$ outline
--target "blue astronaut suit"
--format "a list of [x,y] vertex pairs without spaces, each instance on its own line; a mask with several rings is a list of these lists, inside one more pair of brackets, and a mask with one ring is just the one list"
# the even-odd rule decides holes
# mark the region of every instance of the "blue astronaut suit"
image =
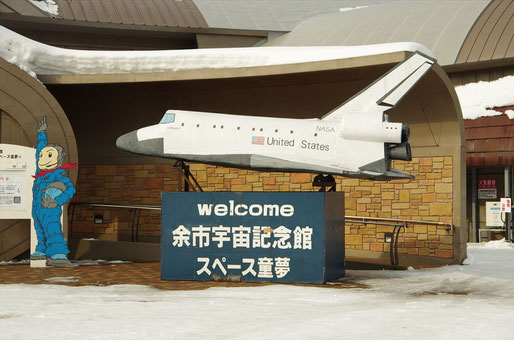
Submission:
[[[65,239],[62,232],[61,223],[62,206],[71,200],[76,191],[71,181],[68,177],[65,169],[59,168],[48,171],[41,176],[40,174],[41,170],[37,164],[35,180],[33,186],[33,199],[32,214],[34,221],[38,242],[35,251],[45,253],[46,257],[50,257],[56,254],[68,254],[69,250]],[[58,195],[52,198],[57,202],[57,206],[50,208],[46,208],[42,206],[43,196],[48,195],[47,188],[50,184],[61,181],[61,185],[64,190],[58,191]],[[38,132],[37,137],[37,143],[36,164],[38,163],[38,159],[42,149],[48,145],[46,132]]]

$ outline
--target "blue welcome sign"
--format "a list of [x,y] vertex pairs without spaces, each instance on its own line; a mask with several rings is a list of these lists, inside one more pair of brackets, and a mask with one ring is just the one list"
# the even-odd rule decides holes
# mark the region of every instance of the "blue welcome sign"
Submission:
[[168,280],[227,280],[253,282],[269,281],[274,282],[321,283],[344,275],[344,193],[257,193],[253,192],[237,193],[210,193],[163,193],[162,206],[162,247],[161,278]]

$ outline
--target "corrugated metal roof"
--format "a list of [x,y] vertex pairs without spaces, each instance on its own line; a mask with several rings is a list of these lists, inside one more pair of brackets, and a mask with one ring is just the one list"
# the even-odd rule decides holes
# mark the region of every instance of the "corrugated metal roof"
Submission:
[[190,0],[154,0],[150,1],[146,0],[55,0],[59,7],[59,18],[66,20],[77,20],[91,22],[113,23],[118,24],[172,27],[208,28],[207,23],[194,3]]
[[510,0],[493,0],[476,21],[465,40],[457,57],[456,63],[464,63],[482,61],[486,61],[494,59],[501,59],[514,57],[514,1]]
[[[207,23],[198,9],[192,0],[54,0],[58,6],[59,10],[59,14],[55,16],[45,13],[46,16],[50,16],[55,19],[101,23],[106,23],[132,25],[167,27],[200,28],[208,28]],[[14,0],[20,5],[36,7],[26,0]],[[24,10],[23,12],[17,11],[18,14],[31,16],[30,12]],[[13,0],[2,0],[3,3],[12,2]],[[40,14],[44,12],[38,10]],[[7,6],[5,8],[7,12]]]
[[210,28],[245,29],[257,30],[290,31],[298,23],[310,17],[324,13],[339,12],[340,9],[347,8],[353,8],[361,6],[370,6],[389,2],[392,0],[193,0],[201,11]]
[[37,7],[27,0],[26,1],[22,0],[0,0],[0,13],[16,14],[30,16],[41,17],[45,17],[48,15]]
[[[466,160],[467,166],[483,166],[510,165],[514,164],[514,120],[509,119],[507,115],[499,115],[501,116],[483,117],[473,120],[464,120],[466,139]],[[514,107],[494,108],[501,112],[508,110],[514,110]]]
[[463,0],[445,1],[423,0],[401,0],[343,12],[320,15],[305,20],[296,26],[293,31],[270,42],[269,45],[281,46],[308,45],[328,46],[335,45],[358,45],[409,41],[421,43],[430,49],[436,57],[440,65],[450,65],[454,64],[462,44],[476,20],[491,0]]

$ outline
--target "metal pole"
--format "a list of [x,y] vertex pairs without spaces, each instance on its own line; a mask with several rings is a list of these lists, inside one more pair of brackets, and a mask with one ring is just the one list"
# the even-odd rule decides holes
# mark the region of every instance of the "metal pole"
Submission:
[[[505,192],[504,197],[508,198],[511,197],[511,193],[510,172],[510,166],[506,165],[504,168],[504,184]],[[511,240],[511,222],[510,220],[512,215],[507,213],[505,215],[506,233],[505,237],[507,241]]]
[[471,168],[472,176],[472,208],[472,226],[473,230],[474,242],[479,242],[479,238],[478,211],[478,191],[477,170],[476,166]]

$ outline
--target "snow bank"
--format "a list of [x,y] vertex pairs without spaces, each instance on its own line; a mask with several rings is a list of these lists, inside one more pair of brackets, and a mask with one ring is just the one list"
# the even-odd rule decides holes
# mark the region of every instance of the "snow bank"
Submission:
[[357,6],[355,7],[347,7],[339,8],[339,12],[344,12],[353,10],[363,8],[370,7],[372,6]]
[[5,265],[22,265],[29,264],[30,262],[27,258],[26,260],[14,261],[16,260],[6,261],[0,261],[0,266]]
[[[507,76],[491,82],[482,81],[475,83],[471,83],[461,86],[455,88],[460,102],[464,119],[476,119],[482,117],[501,115],[503,113],[490,109],[496,107],[510,106],[514,104],[514,76]],[[510,119],[514,119],[514,110],[507,110],[506,113]]]
[[53,277],[45,279],[45,281],[52,283],[72,283],[77,282],[79,281],[79,277],[71,276],[67,276],[69,277]]
[[97,74],[138,73],[208,69],[240,68],[277,65],[340,59],[402,51],[419,51],[429,56],[433,57],[432,53],[424,46],[416,43],[394,43],[358,46],[312,47],[262,47],[180,50],[156,51],[93,51],[65,49],[46,45],[27,38],[0,26],[0,57],[19,67],[32,75]]
[[[480,339],[511,340],[514,332],[514,292],[511,287],[514,277],[514,248],[503,243],[491,242],[486,245],[469,245],[468,252],[473,259],[469,265],[405,271],[348,271],[344,280],[367,285],[367,289],[346,289],[283,285],[278,284],[258,287],[214,288],[201,291],[168,291],[133,285],[71,287],[59,285],[0,285],[0,339],[33,339],[42,337],[52,339],[196,339],[201,338],[228,339]],[[65,277],[53,280],[74,280],[76,277]]]
[[55,2],[54,0],[30,0],[30,2],[39,8],[43,11],[49,14],[56,16],[58,15],[58,6]]
[[500,240],[495,240],[487,242],[477,243],[469,243],[467,247],[470,248],[484,248],[488,249],[492,248],[495,249],[506,249],[513,248],[514,244],[505,240],[505,238],[504,238]]

